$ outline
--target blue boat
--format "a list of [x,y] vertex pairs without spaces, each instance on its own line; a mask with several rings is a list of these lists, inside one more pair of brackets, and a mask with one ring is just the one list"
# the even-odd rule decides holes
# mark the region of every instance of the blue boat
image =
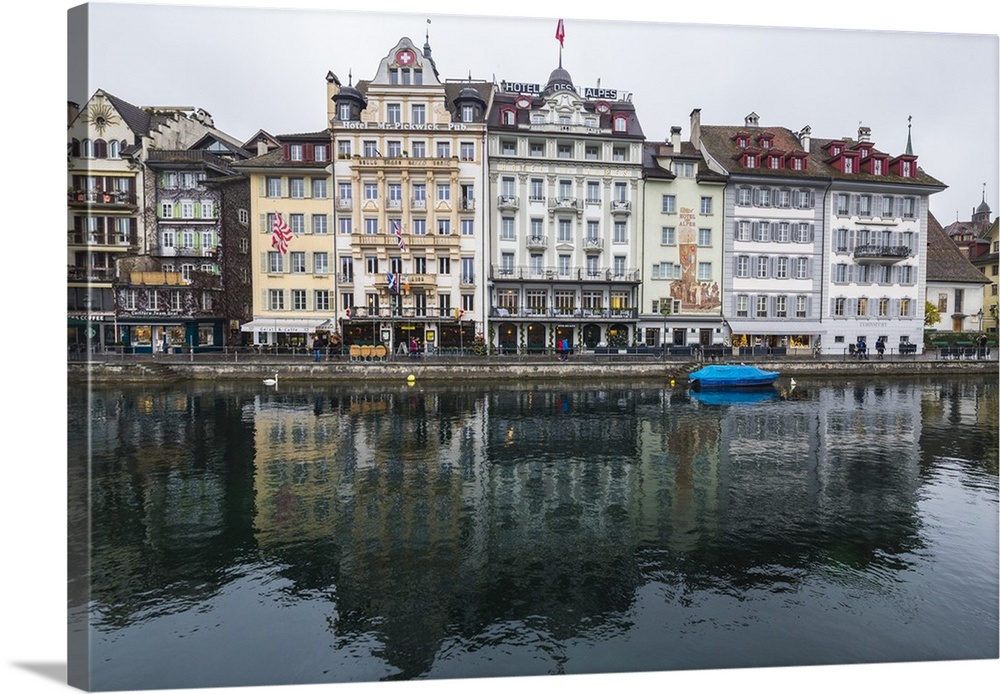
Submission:
[[702,392],[692,392],[691,397],[696,401],[707,406],[719,407],[749,405],[754,405],[778,399],[779,392],[774,387],[761,387],[763,388],[713,389]]
[[763,370],[756,367],[743,365],[709,365],[691,373],[688,377],[690,388],[696,392],[706,389],[729,389],[762,388],[772,386],[780,374],[776,372]]

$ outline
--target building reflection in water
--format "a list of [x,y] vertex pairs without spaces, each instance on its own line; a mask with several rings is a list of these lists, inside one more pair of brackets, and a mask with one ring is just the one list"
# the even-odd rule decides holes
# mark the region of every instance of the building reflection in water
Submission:
[[134,614],[184,609],[218,591],[235,565],[257,562],[285,578],[284,599],[324,599],[332,647],[345,650],[366,642],[385,664],[387,677],[411,678],[427,673],[460,644],[487,644],[510,637],[503,625],[517,625],[551,646],[547,656],[558,668],[565,640],[624,631],[641,586],[661,582],[677,594],[708,588],[733,593],[752,587],[792,586],[810,572],[830,566],[899,566],[899,555],[920,545],[916,507],[929,440],[922,436],[922,418],[980,425],[983,413],[963,410],[970,398],[929,400],[928,389],[903,383],[885,385],[832,384],[752,402],[709,403],[672,388],[608,386],[461,388],[394,387],[383,390],[282,388],[282,392],[218,391],[150,391],[92,395],[94,596],[105,629],[125,628]]

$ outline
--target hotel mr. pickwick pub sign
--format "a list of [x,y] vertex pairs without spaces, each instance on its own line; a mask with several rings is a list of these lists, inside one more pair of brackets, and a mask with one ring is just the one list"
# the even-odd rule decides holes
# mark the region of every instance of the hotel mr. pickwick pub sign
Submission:
[[[585,87],[582,91],[578,88],[557,83],[553,85],[553,91],[573,91],[583,96],[587,100],[604,100],[609,101],[632,102],[632,93],[619,90],[597,87]],[[529,95],[541,95],[543,91],[543,86],[537,83],[512,82],[500,81],[500,92],[510,92]]]

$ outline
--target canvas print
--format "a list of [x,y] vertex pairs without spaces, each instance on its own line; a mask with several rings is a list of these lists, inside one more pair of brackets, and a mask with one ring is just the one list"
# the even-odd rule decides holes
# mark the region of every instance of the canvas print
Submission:
[[500,677],[538,687],[565,686],[558,676],[998,660],[998,165],[997,36],[387,12],[91,3],[69,9],[67,135],[68,681],[80,690],[117,691],[431,681],[481,687]]

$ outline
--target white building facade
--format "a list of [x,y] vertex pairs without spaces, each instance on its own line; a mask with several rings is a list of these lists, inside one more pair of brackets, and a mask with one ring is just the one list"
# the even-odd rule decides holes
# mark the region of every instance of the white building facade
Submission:
[[489,234],[485,242],[489,260],[490,302],[488,340],[492,348],[508,353],[544,353],[566,344],[575,350],[636,344],[640,338],[638,320],[643,136],[629,94],[613,89],[575,87],[568,72],[559,66],[545,84],[500,82],[489,116]]

